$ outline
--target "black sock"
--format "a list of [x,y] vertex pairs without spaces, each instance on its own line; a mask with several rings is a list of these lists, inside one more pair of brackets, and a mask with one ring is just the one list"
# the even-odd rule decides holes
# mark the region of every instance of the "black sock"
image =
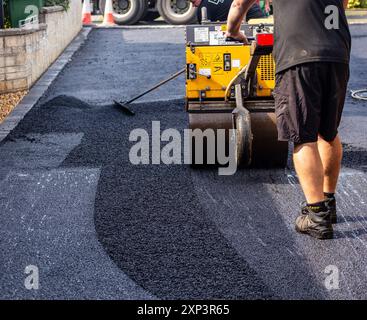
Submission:
[[335,199],[335,193],[328,193],[324,192],[324,196],[328,199]]
[[311,204],[307,204],[307,208],[308,206],[312,211],[316,213],[323,212],[327,211],[328,210],[326,205],[325,201],[320,201],[322,202],[319,202]]

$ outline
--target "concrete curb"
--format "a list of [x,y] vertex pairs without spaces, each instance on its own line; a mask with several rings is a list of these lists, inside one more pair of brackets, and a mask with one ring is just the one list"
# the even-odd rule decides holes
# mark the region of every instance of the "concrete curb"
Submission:
[[6,138],[8,134],[12,131],[25,116],[36,104],[63,69],[76,51],[77,51],[87,38],[92,29],[93,28],[83,28],[71,43],[66,48],[63,52],[31,88],[29,92],[19,103],[5,119],[0,125],[0,142]]
[[350,25],[363,25],[367,24],[367,18],[362,19],[358,19],[354,18],[355,19],[348,19],[349,26]]

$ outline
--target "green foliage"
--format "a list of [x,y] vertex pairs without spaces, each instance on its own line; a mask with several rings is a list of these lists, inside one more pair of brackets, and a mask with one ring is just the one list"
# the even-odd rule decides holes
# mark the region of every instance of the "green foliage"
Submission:
[[367,8],[367,0],[349,0],[349,2],[348,7],[351,8]]
[[5,28],[11,28],[10,18],[9,13],[9,0],[5,0],[3,1],[4,7],[4,13],[5,17],[4,18],[5,22],[4,24]]
[[65,10],[69,10],[70,0],[45,0],[45,6],[62,6]]

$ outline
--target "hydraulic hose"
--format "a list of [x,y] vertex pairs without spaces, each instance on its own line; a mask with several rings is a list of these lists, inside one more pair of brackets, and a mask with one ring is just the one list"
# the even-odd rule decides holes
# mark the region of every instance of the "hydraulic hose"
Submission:
[[367,88],[365,89],[355,90],[351,90],[351,94],[352,98],[356,99],[361,100],[367,101]]
[[246,72],[247,68],[247,65],[243,67],[229,83],[226,89],[225,94],[225,102],[229,101],[228,100],[229,93],[233,84],[242,74]]

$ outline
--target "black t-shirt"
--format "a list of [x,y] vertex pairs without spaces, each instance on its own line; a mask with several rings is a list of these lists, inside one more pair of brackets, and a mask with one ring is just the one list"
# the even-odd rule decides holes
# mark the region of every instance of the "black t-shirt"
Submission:
[[[274,13],[275,41],[273,54],[275,58],[277,73],[299,64],[310,62],[318,62],[322,61],[331,62],[349,63],[351,44],[351,38],[342,0],[273,0]],[[334,29],[330,29],[331,25],[337,21],[335,20],[330,21],[326,18],[331,17],[331,13],[325,13],[327,6],[329,9],[338,8],[339,24],[338,28]]]
[[202,7],[206,7],[207,9],[207,16],[208,20],[213,22],[218,21],[226,21],[228,16],[229,11],[233,0],[202,0],[202,1],[198,9],[198,19],[200,23],[202,19],[201,15],[201,11]]
[[[198,18],[200,24],[202,19],[201,14],[201,8],[206,6],[207,10],[207,16],[208,20],[214,22],[218,21],[222,22],[227,21],[229,11],[233,0],[202,0],[197,12]],[[259,5],[255,4],[250,8],[247,14],[246,20],[264,17],[264,15]]]

